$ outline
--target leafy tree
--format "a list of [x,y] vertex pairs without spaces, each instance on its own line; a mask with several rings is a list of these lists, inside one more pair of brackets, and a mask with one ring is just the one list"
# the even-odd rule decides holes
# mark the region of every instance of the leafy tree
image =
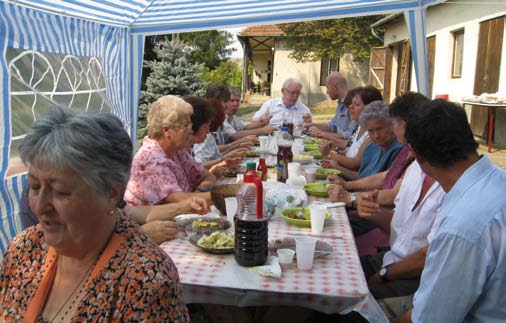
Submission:
[[151,71],[146,80],[145,91],[141,91],[139,112],[138,129],[138,138],[140,143],[147,132],[146,127],[146,122],[148,105],[155,101],[162,96],[171,94],[180,96],[189,95],[202,95],[205,91],[206,84],[202,79],[202,74],[204,70],[204,64],[194,63],[190,56],[193,50],[183,42],[177,39],[160,41],[153,50],[157,59],[144,61],[144,66]]
[[213,70],[219,67],[219,65],[229,57],[235,49],[229,47],[233,42],[233,35],[226,31],[211,30],[207,31],[183,33],[177,35],[177,37],[186,43],[195,50],[192,52],[191,57],[194,62],[204,63],[206,68]]
[[203,80],[209,83],[220,84],[225,84],[234,86],[241,89],[242,81],[242,71],[240,67],[235,63],[229,60],[225,61],[221,62],[219,66],[213,70],[208,70],[207,68],[203,75]]
[[[323,20],[297,23],[283,24],[279,26],[285,33],[288,46],[294,50],[290,56],[298,61],[314,61],[326,57],[337,57],[341,56],[345,53],[349,53],[353,54],[355,58],[368,59],[370,54],[370,48],[383,44],[380,40],[373,36],[369,26],[383,16],[366,16],[364,17],[358,17],[328,20]],[[378,31],[382,34],[382,30]]]

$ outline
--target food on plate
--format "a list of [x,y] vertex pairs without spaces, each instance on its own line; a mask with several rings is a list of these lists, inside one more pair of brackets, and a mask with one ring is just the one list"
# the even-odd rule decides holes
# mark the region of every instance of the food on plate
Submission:
[[227,168],[224,173],[224,176],[229,177],[236,177],[238,173],[238,170],[234,168]]
[[261,152],[257,150],[251,150],[247,152],[246,156],[249,157],[259,157],[261,154]]
[[199,247],[210,249],[228,249],[234,247],[234,235],[231,233],[217,231],[209,235],[204,235],[199,239],[197,243]]
[[199,219],[194,221],[193,220],[192,227],[197,228],[217,228],[218,226],[218,222],[215,221],[211,221],[203,219]]

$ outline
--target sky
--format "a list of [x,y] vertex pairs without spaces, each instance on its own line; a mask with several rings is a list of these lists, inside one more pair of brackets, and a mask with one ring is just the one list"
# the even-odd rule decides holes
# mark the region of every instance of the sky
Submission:
[[232,28],[224,29],[234,35],[234,44],[231,46],[237,50],[233,52],[231,56],[231,58],[242,58],[243,56],[243,52],[242,47],[238,40],[237,39],[236,34],[240,32],[241,30],[245,28],[246,27],[239,27],[235,28]]

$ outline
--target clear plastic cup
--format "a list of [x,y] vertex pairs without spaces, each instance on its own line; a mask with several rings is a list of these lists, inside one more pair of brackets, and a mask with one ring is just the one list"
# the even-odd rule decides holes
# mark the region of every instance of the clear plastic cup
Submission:
[[282,268],[287,269],[292,267],[293,260],[294,254],[295,256],[295,251],[291,249],[278,249],[277,252],[278,257],[280,265]]
[[313,234],[320,234],[323,232],[325,217],[327,211],[327,207],[323,205],[315,205],[313,204],[309,206],[310,210],[311,230]]
[[305,169],[304,173],[306,180],[307,183],[314,183],[316,180],[316,168],[312,167],[310,167]]
[[267,146],[269,138],[268,136],[260,136],[258,137],[259,141],[259,148],[261,151],[265,151],[267,150]]
[[235,197],[228,197],[224,199],[225,201],[226,210],[227,220],[231,222],[232,226],[234,223],[234,217],[237,210],[238,205],[237,202],[237,198]]
[[295,177],[299,176],[300,170],[300,163],[294,162],[289,162],[287,166],[288,170],[288,177],[290,177],[295,178]]
[[295,238],[296,243],[297,265],[298,270],[311,270],[312,268],[315,248],[317,240],[315,237],[307,236],[303,236]]

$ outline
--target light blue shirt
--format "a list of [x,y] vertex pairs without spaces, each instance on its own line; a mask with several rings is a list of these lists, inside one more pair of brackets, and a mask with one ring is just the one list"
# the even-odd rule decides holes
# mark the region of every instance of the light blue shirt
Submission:
[[332,132],[340,134],[346,139],[348,139],[357,125],[355,121],[350,119],[349,111],[343,102],[339,102],[336,108],[336,113],[332,119],[328,123],[328,128],[329,132]]
[[220,151],[217,145],[216,141],[211,133],[208,133],[204,142],[199,144],[194,144],[193,146],[194,160],[199,163],[203,163],[212,160],[223,158],[223,154]]
[[448,193],[440,209],[441,223],[430,243],[425,266],[422,274],[420,286],[414,297],[412,316],[413,322],[447,323],[456,322],[485,322],[489,323],[506,321],[506,226],[506,171],[494,166],[486,156],[482,156],[480,160],[467,169]]

